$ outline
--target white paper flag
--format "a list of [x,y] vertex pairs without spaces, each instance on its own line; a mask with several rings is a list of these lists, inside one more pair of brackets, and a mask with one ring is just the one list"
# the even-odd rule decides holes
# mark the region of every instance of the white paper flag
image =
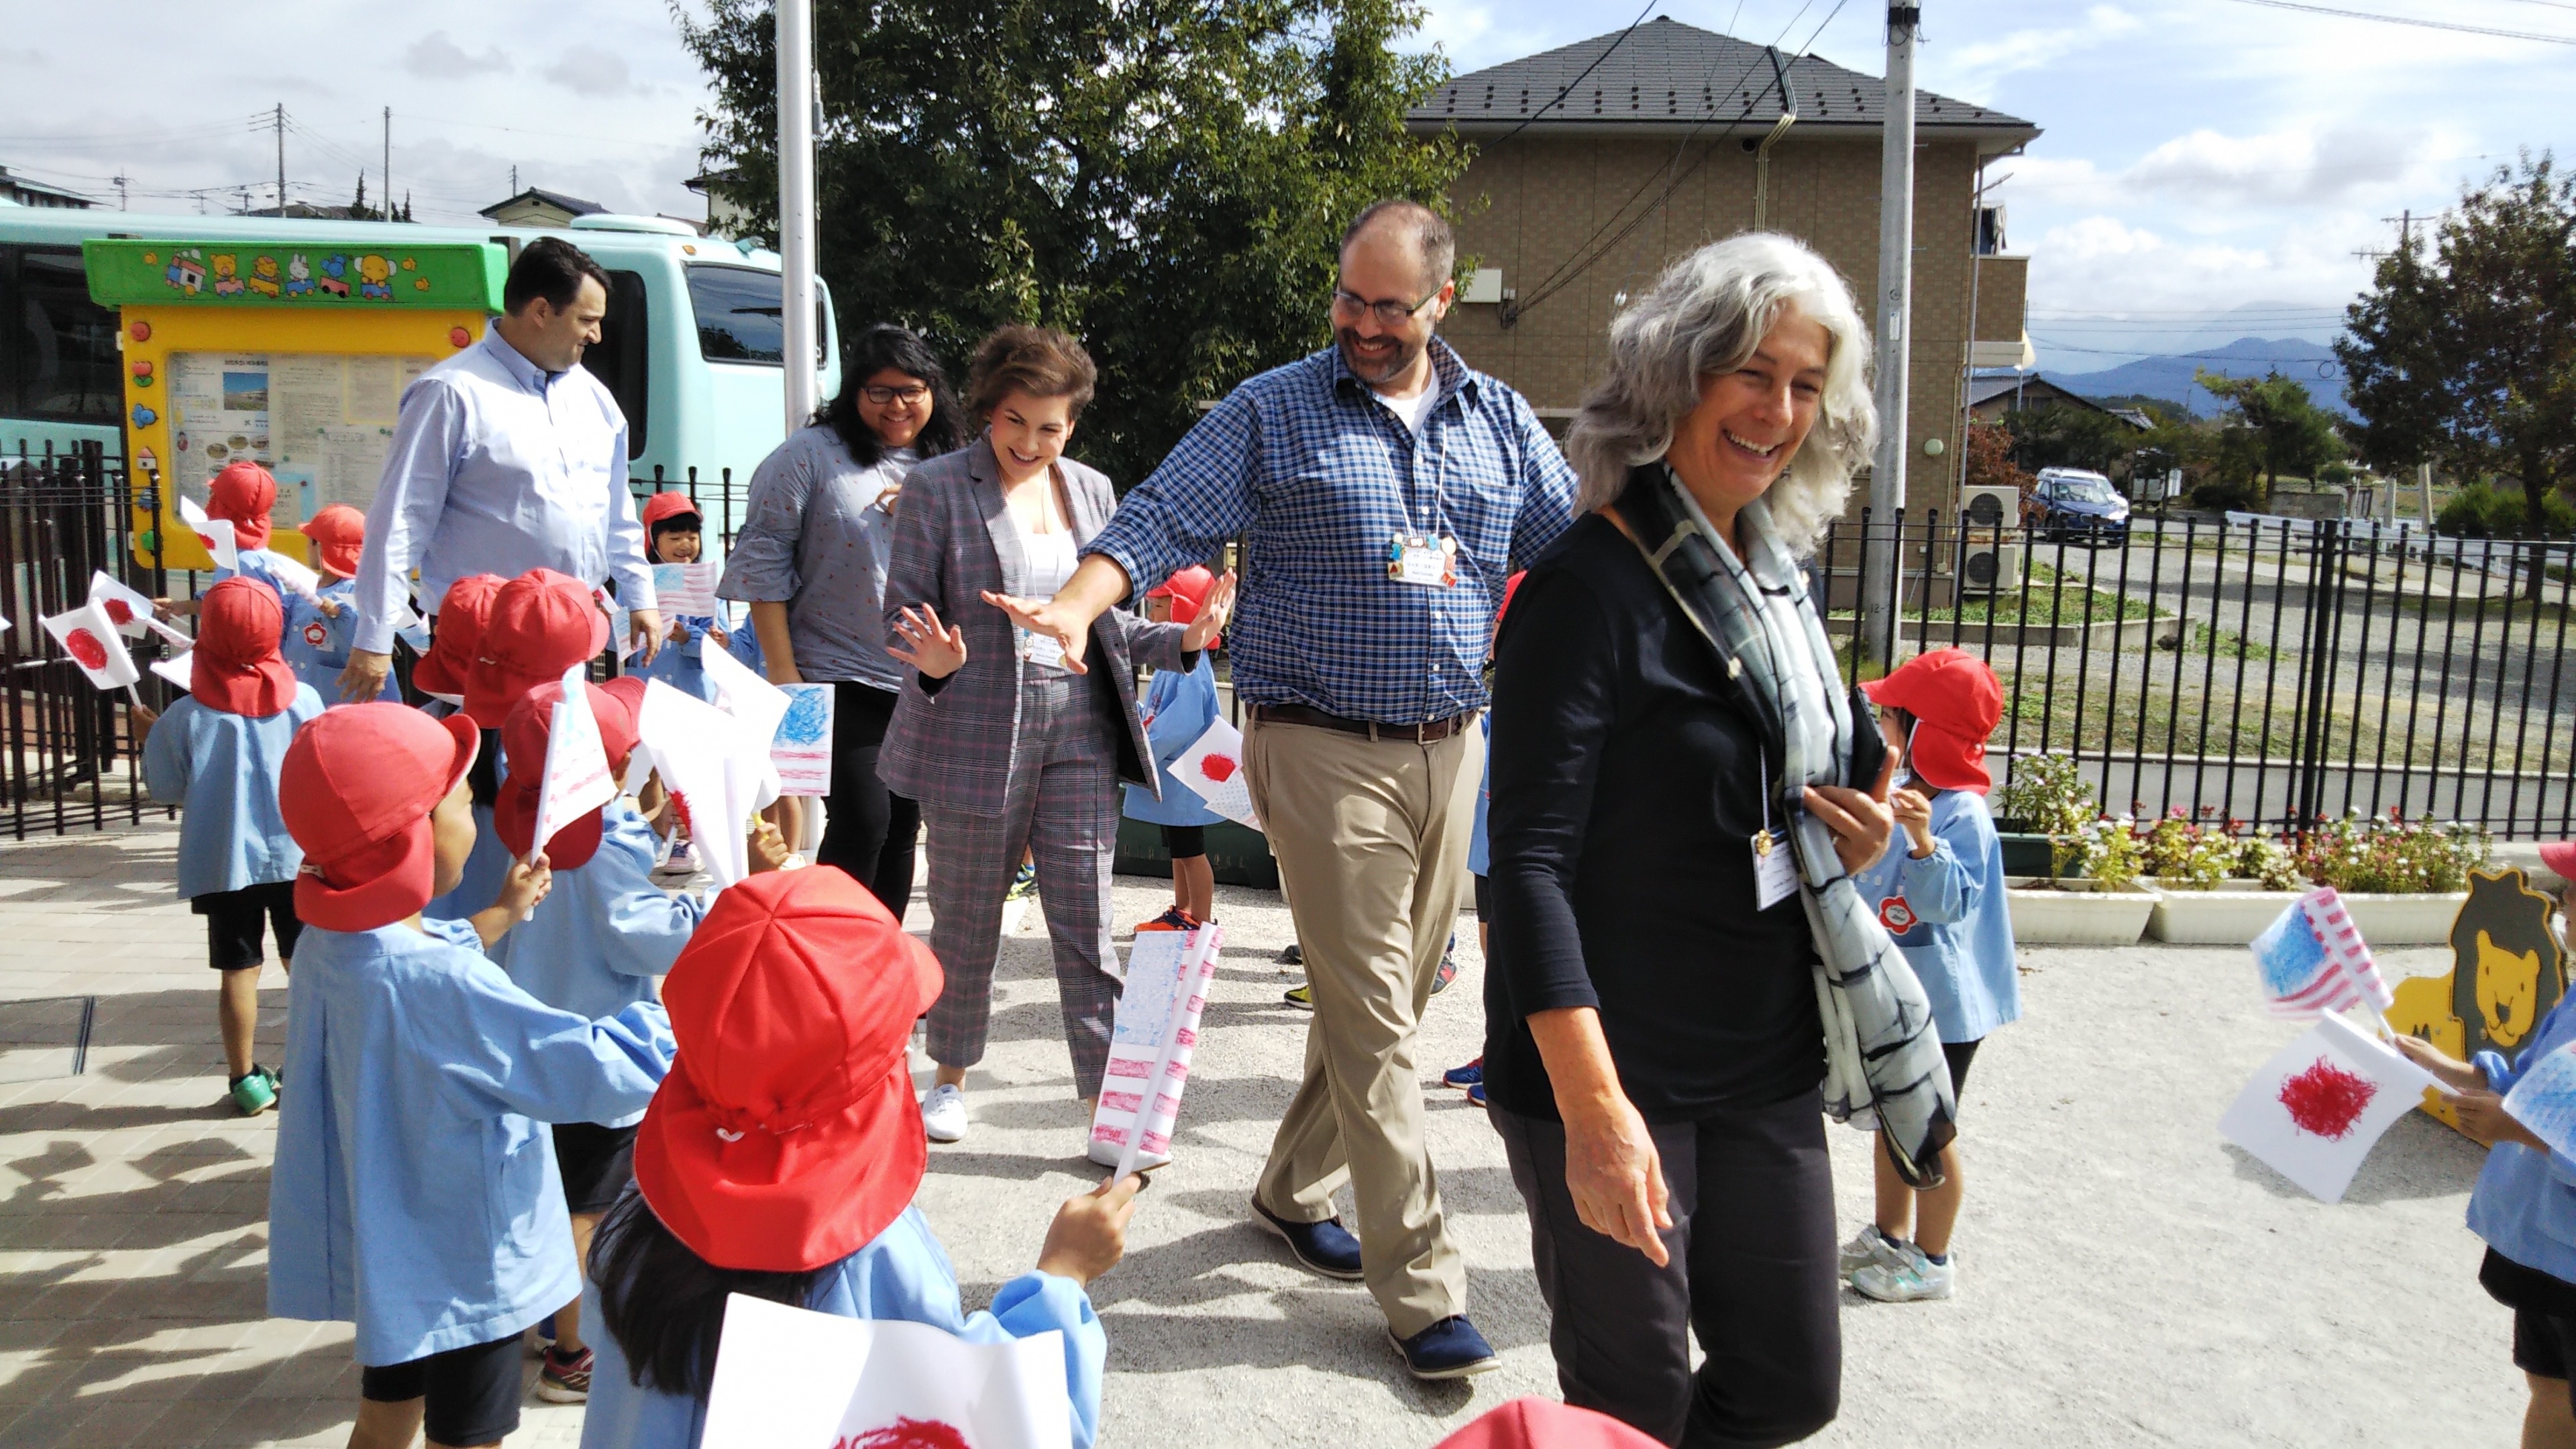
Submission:
[[783,691],[746,667],[728,651],[714,647],[710,640],[700,656],[704,675],[716,694],[716,705],[744,724],[754,738],[764,741],[772,740],[783,717],[787,714],[791,702]]
[[721,578],[721,569],[712,560],[700,560],[685,564],[658,564],[653,566],[656,605],[666,625],[677,618],[712,616],[717,608],[715,590]]
[[614,800],[618,792],[587,695],[586,662],[569,670],[563,680],[564,696],[552,705],[544,771],[540,784],[530,855],[543,852],[551,838],[566,824]]
[[1130,950],[1123,989],[1115,1013],[1111,1050],[1087,1150],[1092,1161],[1126,1174],[1140,1161],[1169,1160],[1174,1130],[1222,940],[1222,927],[1210,923],[1190,932],[1139,931]]
[[407,599],[397,604],[398,611],[394,626],[394,632],[412,646],[416,654],[426,655],[432,644],[432,636],[427,623]]
[[1243,769],[1243,739],[1238,729],[1220,715],[1175,761],[1170,775],[1202,798],[1212,811],[1255,829],[1260,829]]
[[171,657],[155,660],[148,666],[151,672],[171,683],[184,692],[192,689],[193,652],[183,652]]
[[2322,1201],[2337,1202],[2378,1138],[2399,1118],[2418,1104],[2435,1079],[2391,1048],[2359,1030],[2338,1014],[2320,1016],[2312,1029],[2264,1063],[2219,1121],[2222,1134]]
[[845,1318],[736,1294],[728,1298],[701,1442],[703,1449],[1071,1449],[1072,1423],[1062,1335],[1054,1331],[993,1343],[972,1343],[925,1323]]
[[145,636],[156,616],[152,599],[100,570],[93,573],[88,596],[90,602],[100,606],[107,616],[127,637],[139,639]]
[[827,798],[831,793],[835,687],[825,683],[800,683],[777,686],[790,704],[772,737],[771,758],[780,775],[783,794]]
[[209,517],[201,506],[183,492],[177,496],[177,508],[182,521],[193,529],[202,529],[209,522]]
[[719,890],[738,882],[748,874],[747,832],[753,814],[779,797],[778,776],[769,759],[766,738],[752,735],[742,721],[661,681],[649,681],[638,719],[640,740],[630,777],[648,763],[672,796],[707,871]]
[[321,585],[319,574],[296,560],[281,553],[272,552],[263,563],[273,576],[290,591],[308,598],[315,597]]
[[92,602],[41,621],[46,629],[95,686],[104,689],[117,689],[136,683],[141,676],[117,628],[104,608]]

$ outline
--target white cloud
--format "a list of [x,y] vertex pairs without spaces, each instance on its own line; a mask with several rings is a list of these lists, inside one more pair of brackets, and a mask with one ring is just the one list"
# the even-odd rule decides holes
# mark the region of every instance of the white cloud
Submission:
[[480,55],[470,54],[450,38],[444,30],[430,32],[412,43],[404,52],[403,67],[409,74],[427,79],[462,79],[486,72],[509,72],[512,68],[511,60],[497,47],[487,47]]
[[2072,55],[2130,36],[2143,29],[2143,22],[2113,5],[2095,5],[2085,12],[2080,23],[2069,26],[2015,30],[1989,41],[1973,41],[1944,54],[1937,26],[1926,26],[1922,65],[1929,78],[1935,72],[1940,82],[1935,88],[1981,104],[1991,102],[1994,87],[2005,75],[2048,67]]
[[612,51],[591,44],[580,44],[565,50],[557,61],[543,72],[545,78],[582,96],[593,98],[625,95],[638,89],[623,57]]

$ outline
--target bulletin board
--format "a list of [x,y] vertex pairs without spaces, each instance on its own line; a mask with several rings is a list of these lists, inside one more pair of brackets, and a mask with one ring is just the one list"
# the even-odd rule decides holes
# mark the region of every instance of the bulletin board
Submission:
[[138,508],[134,547],[138,562],[174,569],[210,569],[214,563],[192,531],[176,521],[179,498],[205,503],[211,477],[238,458],[267,466],[281,485],[270,546],[313,563],[297,525],[332,503],[366,509],[375,497],[403,389],[433,366],[478,340],[499,303],[507,263],[501,247],[484,242],[380,248],[119,239],[83,243],[92,298],[119,310],[129,456],[140,484],[148,477],[161,483],[150,512]]

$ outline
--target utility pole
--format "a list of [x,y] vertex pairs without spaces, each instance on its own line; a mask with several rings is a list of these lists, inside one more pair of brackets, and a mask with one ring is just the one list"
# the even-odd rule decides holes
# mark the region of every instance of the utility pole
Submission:
[[120,171],[112,180],[119,193],[119,211],[128,210],[128,200],[127,191],[129,178]]
[[819,109],[812,55],[812,0],[776,0],[778,170],[780,186],[780,247],[783,275],[783,349],[785,425],[790,434],[805,425],[817,408],[815,284],[814,141]]
[[1897,525],[1905,498],[1905,471],[1909,456],[1907,424],[1915,116],[1913,53],[1921,16],[1918,4],[1889,3],[1886,22],[1886,66],[1876,324],[1878,346],[1875,396],[1880,428],[1869,493],[1870,525],[1864,536],[1865,595],[1860,602],[1860,657],[1884,666],[1893,665],[1902,590]]
[[383,164],[381,174],[381,206],[388,221],[393,220],[392,190],[390,184],[390,105],[383,107]]
[[274,124],[276,139],[277,173],[277,216],[282,219],[286,217],[286,190],[283,142],[285,119],[281,102],[275,107]]

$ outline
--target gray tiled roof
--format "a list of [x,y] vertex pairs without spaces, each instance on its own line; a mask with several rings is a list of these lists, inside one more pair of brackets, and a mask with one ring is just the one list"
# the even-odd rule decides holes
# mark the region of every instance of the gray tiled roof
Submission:
[[[1517,125],[1537,115],[1534,130],[1559,125],[1738,123],[1766,126],[1782,114],[1779,70],[1785,72],[1800,123],[1878,128],[1884,120],[1884,81],[1808,55],[1781,55],[1777,72],[1769,48],[1658,16],[1625,36],[1617,31],[1458,77],[1408,113],[1408,122],[1419,129],[1454,124],[1465,130]],[[2036,131],[2029,121],[1917,89],[1917,127]]]
[[517,194],[482,210],[479,214],[487,216],[523,199],[532,199],[577,216],[603,213],[606,209],[602,204],[537,187],[530,187]]

